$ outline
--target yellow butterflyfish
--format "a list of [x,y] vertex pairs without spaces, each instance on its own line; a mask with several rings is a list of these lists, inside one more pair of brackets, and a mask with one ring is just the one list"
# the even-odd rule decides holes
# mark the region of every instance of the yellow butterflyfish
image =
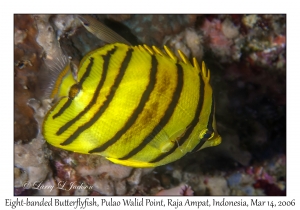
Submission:
[[[165,53],[158,48],[145,45],[132,46],[125,41],[115,42],[121,39],[112,32],[108,31],[114,38],[109,40],[110,43],[87,54],[80,63],[76,80],[72,75],[69,61],[65,59],[64,66],[52,88],[51,97],[58,100],[47,113],[42,126],[42,133],[47,142],[52,145],[67,150],[87,154],[100,154],[115,163],[133,167],[154,167],[172,162],[183,157],[186,153],[199,150],[206,147],[215,146],[221,143],[221,138],[216,129],[215,114],[215,103],[212,88],[210,84],[210,72],[202,61],[201,68],[194,57],[192,65],[184,54],[179,50],[181,60],[177,58],[169,48],[165,46]],[[93,22],[90,16],[78,16],[85,27],[94,34],[105,33],[105,26],[97,27],[98,22]],[[101,28],[101,32],[96,28]]]

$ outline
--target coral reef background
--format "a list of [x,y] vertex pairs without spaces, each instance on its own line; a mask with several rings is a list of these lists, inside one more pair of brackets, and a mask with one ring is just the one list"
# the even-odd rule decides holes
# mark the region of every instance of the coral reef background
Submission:
[[[277,14],[259,15],[226,14],[218,15],[131,15],[94,15],[99,21],[103,22],[132,43],[154,45],[161,47],[165,44],[174,50],[181,49],[189,58],[196,57],[199,62],[204,60],[211,71],[212,79],[216,102],[216,115],[218,131],[223,138],[222,145],[192,153],[173,163],[153,169],[135,169],[113,164],[99,156],[78,154],[61,150],[48,145],[38,133],[40,121],[50,103],[43,99],[43,90],[39,85],[40,75],[45,71],[44,58],[54,53],[58,46],[76,63],[88,52],[105,44],[84,29],[74,15],[14,15],[14,22],[14,151],[14,179],[15,195],[153,195],[164,189],[172,188],[184,183],[190,185],[196,195],[286,195],[286,189],[286,15]],[[23,187],[24,182],[32,183],[35,181],[51,186],[66,182],[69,188],[72,182],[86,186],[83,190],[37,190],[32,186]],[[28,103],[31,98],[38,99]]]

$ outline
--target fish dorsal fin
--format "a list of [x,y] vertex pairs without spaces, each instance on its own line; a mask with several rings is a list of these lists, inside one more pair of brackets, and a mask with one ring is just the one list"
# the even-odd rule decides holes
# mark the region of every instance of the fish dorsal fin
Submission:
[[102,40],[108,43],[118,43],[116,42],[123,43],[128,45],[132,45],[129,42],[117,33],[96,19],[88,15],[77,15],[78,18],[84,27],[91,33],[101,40]]
[[184,63],[187,64],[191,65],[190,61],[189,60],[184,53],[180,50],[178,50],[178,53]]
[[164,49],[171,59],[175,61],[176,63],[178,59],[177,58],[175,54],[165,45],[164,44]]

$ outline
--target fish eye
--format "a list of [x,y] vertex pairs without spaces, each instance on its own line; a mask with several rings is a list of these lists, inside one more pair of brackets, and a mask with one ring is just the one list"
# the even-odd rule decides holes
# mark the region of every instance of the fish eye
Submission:
[[69,94],[69,98],[73,99],[79,92],[80,90],[80,85],[78,84],[74,84],[70,89]]
[[90,25],[83,17],[79,16],[78,17],[84,26],[89,26]]
[[82,23],[86,26],[89,26],[89,23],[85,22]]

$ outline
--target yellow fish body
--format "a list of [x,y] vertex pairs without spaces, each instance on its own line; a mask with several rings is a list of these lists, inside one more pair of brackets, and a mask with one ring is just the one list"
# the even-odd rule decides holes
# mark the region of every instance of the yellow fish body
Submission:
[[77,79],[73,79],[69,63],[59,75],[52,91],[51,97],[59,100],[48,112],[42,126],[42,133],[47,142],[56,147],[80,153],[101,155],[115,163],[135,167],[154,167],[172,162],[184,156],[187,152],[196,151],[203,148],[217,145],[221,143],[221,138],[217,132],[214,114],[215,106],[212,88],[209,83],[210,79],[210,72],[205,66],[203,61],[201,69],[194,57],[192,65],[180,50],[179,55],[183,61],[179,61],[175,55],[165,46],[166,54],[155,47],[151,48],[145,45],[134,46],[118,43],[106,45],[89,53],[84,57],[79,65]]

